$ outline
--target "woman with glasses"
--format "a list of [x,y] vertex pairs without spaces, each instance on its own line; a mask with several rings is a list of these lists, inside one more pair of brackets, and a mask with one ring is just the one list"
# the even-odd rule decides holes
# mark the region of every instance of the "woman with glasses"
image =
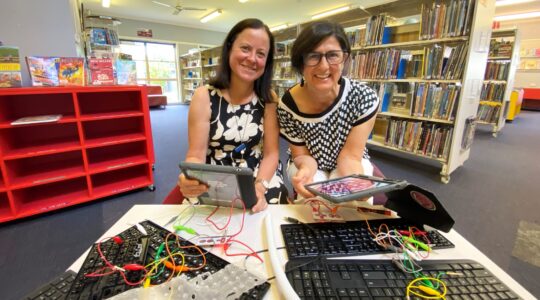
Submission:
[[345,64],[350,54],[350,44],[342,27],[338,24],[327,21],[317,21],[303,29],[293,44],[291,55],[292,66],[302,77],[301,83],[294,86],[284,94],[278,106],[278,118],[280,126],[280,134],[289,142],[290,154],[288,173],[294,188],[302,199],[314,196],[303,187],[309,183],[352,174],[373,175],[373,170],[365,145],[373,128],[379,103],[376,93],[367,86],[341,76]]

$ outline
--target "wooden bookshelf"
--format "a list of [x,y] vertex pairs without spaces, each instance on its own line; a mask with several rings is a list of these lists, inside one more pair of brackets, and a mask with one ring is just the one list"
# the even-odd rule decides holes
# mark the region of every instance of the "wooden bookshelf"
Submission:
[[[102,87],[65,87],[0,89],[0,188],[0,223],[43,213],[143,187],[154,189],[152,169],[154,162],[154,156],[148,106],[146,95],[146,88],[133,86],[106,86]],[[50,115],[62,114],[61,119],[55,122],[11,125],[13,121],[24,117]]]
[[487,65],[481,93],[479,99],[480,100],[477,115],[478,124],[483,125],[478,128],[491,127],[492,134],[495,138],[505,125],[511,93],[514,87],[514,79],[517,69],[517,63],[519,59],[519,49],[520,41],[517,28],[493,30],[490,42],[490,47]]

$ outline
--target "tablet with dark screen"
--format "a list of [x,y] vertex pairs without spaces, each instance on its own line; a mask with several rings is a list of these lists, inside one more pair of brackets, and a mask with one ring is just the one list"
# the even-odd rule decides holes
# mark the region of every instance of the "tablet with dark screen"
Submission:
[[221,206],[231,206],[231,202],[234,201],[233,207],[242,208],[242,204],[236,200],[240,199],[244,202],[246,209],[253,207],[257,202],[253,175],[253,171],[247,168],[228,166],[203,164],[186,162],[181,162],[179,166],[182,172],[187,178],[196,179],[208,186],[208,191],[198,197],[202,204]]

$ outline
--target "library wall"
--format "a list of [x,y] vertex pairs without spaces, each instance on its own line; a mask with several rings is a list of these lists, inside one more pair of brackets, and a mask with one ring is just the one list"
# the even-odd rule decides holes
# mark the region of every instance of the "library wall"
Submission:
[[[20,55],[22,59],[26,56],[55,56],[72,57],[77,56],[77,40],[79,36],[76,32],[77,21],[74,17],[72,7],[76,4],[77,0],[56,0],[52,1],[32,0],[26,0],[24,1],[2,1],[2,7],[0,10],[0,40],[6,45],[18,46],[20,50]],[[30,77],[27,68],[21,68],[23,85],[27,86],[31,85]],[[25,64],[21,58],[21,63]]]
[[[535,19],[506,21],[508,22],[501,22],[501,28],[517,27],[519,32],[521,43],[521,49],[529,48],[533,47],[540,48],[540,34],[537,32],[540,27],[540,18]],[[540,70],[535,71],[525,70],[517,70],[515,78],[514,87],[531,88],[540,88]]]
[[152,29],[153,37],[149,39],[183,42],[186,43],[213,45],[220,45],[223,41],[226,35],[226,32],[221,32],[198,29],[173,25],[156,23],[139,20],[126,19],[121,18],[122,23],[118,27],[118,32],[121,37],[131,37],[137,40],[137,30],[143,29]]

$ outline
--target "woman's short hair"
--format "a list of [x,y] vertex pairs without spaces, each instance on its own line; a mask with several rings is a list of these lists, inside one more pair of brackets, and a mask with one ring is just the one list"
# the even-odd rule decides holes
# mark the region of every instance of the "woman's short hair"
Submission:
[[351,53],[351,47],[346,34],[342,26],[337,23],[324,20],[316,21],[310,24],[302,30],[297,38],[294,42],[291,52],[291,62],[292,66],[299,74],[303,74],[304,64],[303,56],[313,51],[323,40],[331,36],[335,37],[339,43],[341,48],[344,52]]
[[273,98],[271,88],[273,69],[274,43],[274,38],[267,25],[264,24],[261,20],[252,18],[242,20],[231,29],[223,42],[221,56],[221,62],[216,72],[216,76],[211,79],[210,85],[220,89],[225,89],[230,87],[231,73],[232,71],[229,62],[230,53],[234,42],[239,34],[246,29],[264,29],[268,35],[270,44],[264,71],[261,77],[256,80],[254,84],[254,90],[257,96],[267,102],[273,101]]

